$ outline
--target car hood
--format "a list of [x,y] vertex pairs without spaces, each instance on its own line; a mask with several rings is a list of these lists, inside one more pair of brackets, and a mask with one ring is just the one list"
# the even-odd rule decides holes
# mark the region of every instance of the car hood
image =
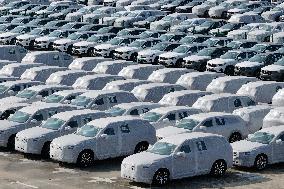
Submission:
[[158,55],[162,53],[162,51],[157,50],[153,50],[147,49],[149,50],[144,50],[139,52],[138,55],[145,56],[150,56],[156,54]]
[[233,62],[236,60],[232,59],[227,59],[217,58],[215,59],[209,60],[208,63],[213,64],[218,64],[216,65],[220,64],[224,64],[229,62]]
[[210,33],[214,33],[223,32],[230,31],[230,29],[216,28],[218,29],[214,29],[210,30]]
[[174,52],[167,52],[162,54],[161,53],[160,57],[168,58],[179,57],[179,56],[183,56],[186,54]]
[[87,46],[93,44],[94,44],[94,42],[80,41],[81,42],[77,42],[72,46]]
[[53,43],[61,45],[67,44],[73,41],[74,40],[68,39],[60,39],[58,40],[57,40]]
[[235,8],[228,10],[228,12],[233,13],[237,13],[245,11],[245,9]]
[[76,17],[84,15],[83,14],[79,12],[75,12],[73,13],[68,13],[66,17]]
[[149,165],[154,163],[159,162],[160,165],[160,161],[164,159],[167,159],[168,156],[166,155],[161,155],[148,152],[140,152],[142,153],[135,154],[127,157],[123,160],[122,164],[135,165]]
[[105,44],[101,44],[96,46],[95,45],[95,49],[106,49],[118,47],[117,45]]
[[261,16],[263,16],[265,18],[270,18],[268,17],[276,15],[282,12],[280,11],[267,11],[261,14]]
[[169,127],[165,127],[157,130],[156,133],[157,137],[161,137],[162,138],[175,135],[178,134],[189,132],[190,132],[189,130],[185,129],[172,126],[167,126]]
[[17,136],[21,138],[32,139],[41,137],[45,135],[55,133],[53,132],[58,132],[57,130],[53,130],[41,127],[32,127],[34,128],[30,128],[22,131],[17,134]]
[[13,37],[19,35],[18,33],[6,32],[1,34],[0,35],[0,39],[2,37],[6,38],[7,37]]
[[246,61],[236,64],[236,67],[254,67],[263,65],[263,63],[257,62]]
[[234,31],[230,31],[229,34],[230,35],[236,35],[243,34],[247,32],[247,30],[232,30]]
[[121,48],[117,48],[116,51],[121,52],[125,52],[134,51],[138,49],[137,47],[119,47]]
[[284,70],[284,66],[278,65],[268,65],[269,66],[265,66],[263,69],[263,70],[272,71],[277,71]]
[[129,17],[120,17],[122,18],[118,18],[114,21],[118,23],[132,20],[133,19],[135,18]]
[[21,35],[16,38],[19,39],[23,39],[23,40],[27,39],[36,38],[37,36],[36,35],[24,34],[25,35]]
[[21,98],[16,96],[10,96],[8,97],[7,97],[0,99],[0,104],[3,103],[10,102],[8,103],[13,103],[22,102],[26,100],[25,98]]
[[257,149],[263,147],[267,146],[266,145],[261,143],[255,142],[251,142],[246,140],[242,140],[240,141],[236,141],[238,142],[231,143],[231,145],[233,149],[233,151],[240,152],[249,152]]
[[197,61],[207,60],[211,58],[210,56],[204,56],[193,55],[189,56],[183,59],[188,61],[192,61],[199,62]]
[[22,123],[13,122],[8,120],[0,120],[0,131],[7,130],[13,127],[21,125]]
[[42,36],[44,37],[40,37],[35,40],[40,42],[41,41],[47,41],[56,40],[57,38],[58,37],[54,37]]
[[160,25],[164,26],[165,25],[169,25],[169,22],[168,21],[158,20],[160,21],[156,21],[150,24],[156,26]]
[[70,135],[66,135],[55,139],[51,142],[53,143],[60,146],[64,147],[65,146],[74,146],[79,144],[88,140],[93,140],[94,142],[94,138],[88,137],[83,136],[74,134],[68,134]]
[[264,30],[257,30],[249,32],[248,36],[249,35],[258,36],[270,35],[268,34],[272,33]]
[[210,10],[208,11],[212,12],[224,10],[227,9],[223,6],[217,6],[210,8]]

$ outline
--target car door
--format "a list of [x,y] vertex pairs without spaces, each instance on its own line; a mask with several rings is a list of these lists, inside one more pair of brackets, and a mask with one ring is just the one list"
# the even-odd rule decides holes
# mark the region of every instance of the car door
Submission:
[[283,132],[276,138],[276,142],[272,143],[272,147],[273,157],[274,162],[284,162],[284,132]]
[[133,149],[129,148],[132,146],[128,144],[133,144],[135,141],[136,143],[135,138],[131,125],[129,125],[129,122],[119,123],[119,129],[118,127],[119,133],[118,146],[117,146],[119,150],[118,149],[118,154],[121,155],[128,155]]
[[26,124],[26,128],[34,127],[40,125],[44,119],[45,115],[44,117],[44,113],[43,111],[39,111],[35,113],[34,114],[30,119],[28,123]]
[[207,168],[208,170],[208,157],[210,157],[208,146],[208,145],[204,139],[197,139],[195,140],[194,141],[194,146],[195,144],[194,150],[196,150],[196,158],[197,166],[196,166],[199,173],[202,172],[206,171]]
[[96,155],[101,159],[109,158],[114,157],[118,154],[118,129],[117,124],[111,124],[106,127],[102,133],[97,139],[96,146],[97,151],[96,149],[97,154]]
[[73,133],[76,131],[79,126],[80,119],[79,116],[75,116],[77,117],[74,117],[69,120],[68,121],[63,127],[61,130],[60,134],[62,135],[60,136],[68,134]]
[[[196,163],[197,159],[196,158],[196,151],[192,150],[194,149],[193,142],[191,141],[187,141],[180,145],[180,146],[177,150],[173,155],[172,162],[172,173],[174,178],[187,177],[193,175],[196,171],[197,170]],[[182,153],[183,155],[180,154]]]

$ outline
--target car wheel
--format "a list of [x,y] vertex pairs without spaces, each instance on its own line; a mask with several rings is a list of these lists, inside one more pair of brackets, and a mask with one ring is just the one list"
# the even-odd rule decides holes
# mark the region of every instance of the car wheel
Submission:
[[212,166],[210,174],[216,177],[218,177],[222,176],[226,173],[227,169],[227,163],[223,160],[217,160],[217,162],[216,160]]
[[242,138],[241,134],[237,132],[233,133],[232,133],[229,139],[229,142],[232,143],[238,141],[240,141]]
[[77,165],[79,165],[81,167],[87,167],[93,165],[94,161],[94,153],[90,150],[85,150],[81,152],[78,157],[77,161]]
[[234,67],[232,66],[227,66],[224,71],[225,74],[230,76],[234,75]]
[[70,45],[69,47],[68,45],[67,52],[68,54],[72,54],[72,45]]
[[41,153],[41,155],[42,157],[47,159],[48,158],[50,157],[50,143],[52,142],[46,142],[43,146]]
[[154,60],[154,64],[157,64],[158,66],[159,62],[159,57],[157,56]]
[[266,168],[268,164],[268,159],[266,155],[262,154],[260,155],[259,155],[255,158],[254,167],[258,170],[262,170]]
[[94,52],[93,51],[94,49],[93,48],[89,48],[87,52],[87,56],[91,57],[95,56]]
[[132,54],[130,59],[134,62],[138,61],[137,60],[137,55],[138,54],[134,53]]
[[14,150],[15,148],[15,139],[16,135],[14,134],[10,136],[8,140],[7,147],[9,150]]
[[180,60],[177,60],[176,65],[176,67],[181,68],[183,67],[182,63],[182,59],[178,59]]
[[115,59],[114,55],[114,51],[111,51],[109,54],[109,56],[110,58]]
[[34,42],[36,41],[32,40],[31,40],[29,44],[29,49],[33,49],[34,47]]
[[227,14],[225,11],[223,13],[222,11],[221,18],[225,18],[223,19],[227,18]]
[[134,153],[139,153],[147,150],[149,146],[149,143],[147,142],[141,142],[137,144],[135,148]]
[[166,169],[160,169],[154,174],[153,181],[153,185],[162,186],[168,184],[170,180],[170,174],[168,170]]
[[15,45],[16,41],[16,38],[12,38],[14,39],[11,39],[10,44],[11,45]]
[[48,46],[48,50],[53,50],[53,43],[50,43]]

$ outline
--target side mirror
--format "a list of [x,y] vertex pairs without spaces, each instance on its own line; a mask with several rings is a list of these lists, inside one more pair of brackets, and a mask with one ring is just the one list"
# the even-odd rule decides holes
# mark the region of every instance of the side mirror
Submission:
[[108,138],[107,137],[107,134],[102,134],[100,137],[104,139]]
[[178,152],[177,151],[176,156],[179,157],[185,158],[186,156],[185,152]]
[[92,104],[91,107],[92,108],[96,108],[98,106],[96,104]]
[[32,119],[31,122],[32,123],[37,123],[37,120],[36,119]]
[[15,91],[11,90],[10,91],[9,89],[8,94],[12,96],[15,95]]
[[279,144],[283,142],[281,139],[277,139],[276,142],[276,144]]
[[169,119],[167,118],[165,118],[161,121],[165,122],[169,122]]
[[69,126],[67,126],[63,129],[66,131],[72,130],[71,129],[71,127]]
[[66,104],[70,104],[72,102],[69,100],[64,100],[63,103]]
[[207,127],[203,126],[198,127],[201,129],[199,130],[206,130],[206,128]]

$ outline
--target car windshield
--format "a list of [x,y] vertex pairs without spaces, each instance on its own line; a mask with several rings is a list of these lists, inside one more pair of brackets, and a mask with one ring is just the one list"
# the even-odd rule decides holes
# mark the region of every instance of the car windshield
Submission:
[[67,37],[67,38],[72,40],[76,40],[81,37],[82,34],[76,33],[72,33],[72,34]]
[[41,125],[41,127],[49,129],[56,130],[60,129],[60,128],[65,122],[66,121],[56,118],[49,118],[45,123]]
[[188,44],[193,42],[196,38],[197,37],[191,36],[187,36],[183,38],[179,41],[181,44]]
[[18,26],[11,30],[12,33],[19,33],[24,29],[26,28],[23,26]]
[[242,9],[246,9],[247,7],[247,5],[246,4],[242,4],[240,5],[236,8]]
[[12,2],[4,6],[6,7],[13,8],[18,2],[17,0],[16,2]]
[[273,64],[278,65],[284,66],[284,58],[282,58],[279,60],[275,63]]
[[203,49],[199,51],[196,55],[201,56],[211,56],[211,55],[214,51],[214,49],[208,48],[204,49]]
[[31,115],[27,113],[20,111],[16,111],[15,114],[14,114],[10,117],[7,119],[10,121],[21,123],[25,123],[30,117]]
[[111,39],[108,43],[112,45],[119,45],[123,39],[121,38],[114,38],[112,39]]
[[275,8],[271,9],[271,11],[281,11],[282,12],[283,11],[282,7],[273,7]]
[[43,30],[39,28],[37,28],[33,30],[29,33],[32,35],[39,35]]
[[169,41],[173,36],[174,35],[165,34],[163,35],[162,35],[157,39],[160,39],[162,41]]
[[242,27],[241,30],[250,30],[254,27],[252,26],[246,25]]
[[207,21],[203,22],[200,26],[201,27],[209,27],[214,23],[211,21]]
[[173,52],[180,53],[186,53],[189,49],[189,47],[187,46],[180,46],[178,47],[173,50]]
[[181,0],[175,0],[177,1],[174,1],[170,4],[176,6],[177,6],[183,1]]
[[94,137],[98,134],[101,129],[101,128],[91,125],[85,125],[83,126],[77,130],[76,134],[79,135],[87,137]]
[[210,38],[208,39],[202,43],[208,46],[214,46],[219,40],[214,38]]
[[49,11],[53,11],[56,7],[57,6],[50,6],[45,10]]
[[60,36],[62,32],[60,31],[55,31],[51,32],[48,36],[49,37],[59,37]]
[[256,142],[264,144],[268,144],[273,140],[274,136],[275,135],[265,132],[264,132],[259,131],[255,133],[248,136],[247,140],[252,142]]
[[138,14],[134,12],[130,12],[127,16],[128,17],[136,17]]
[[83,13],[87,13],[89,9],[88,9],[84,7],[82,9],[81,7],[78,11],[78,12]]
[[164,21],[171,21],[175,18],[171,16],[167,16],[161,19]]
[[147,38],[151,36],[152,34],[152,32],[146,31],[144,32],[143,32],[137,36],[140,38]]
[[191,130],[199,124],[199,121],[192,119],[184,119],[182,120],[175,125],[175,127],[181,128],[189,130]]
[[60,95],[54,94],[47,96],[45,100],[44,101],[44,102],[51,103],[57,103],[61,101],[61,100],[65,97]]
[[162,115],[155,112],[148,112],[144,114],[142,114],[142,118],[151,122],[155,122],[159,120],[162,116]]
[[34,96],[37,92],[32,90],[24,89],[26,90],[24,90],[20,92],[16,95],[17,97],[29,99]]
[[231,29],[236,25],[232,23],[228,23],[224,25],[220,28],[223,29]]
[[165,43],[159,43],[155,45],[150,49],[154,50],[158,50],[163,51],[168,45]]
[[68,24],[64,24],[61,28],[62,29],[70,29],[75,25],[72,23],[66,23]]
[[129,47],[140,47],[146,42],[141,40],[137,40],[135,41],[130,44],[129,43]]
[[257,62],[261,63],[265,61],[266,57],[266,55],[264,55],[258,54],[254,56],[247,61],[256,62]]
[[121,36],[130,35],[130,31],[126,29],[124,30],[122,30],[117,33],[117,36]]
[[227,47],[234,49],[236,49],[240,47],[241,43],[237,41],[231,41],[231,42],[227,44]]
[[238,55],[240,53],[234,52],[228,52],[223,55],[219,57],[222,59],[235,59]]
[[190,25],[194,22],[191,20],[186,20],[182,22],[181,21],[180,25]]
[[102,27],[104,28],[100,28],[97,32],[97,33],[102,34],[109,33],[111,29],[112,28],[106,27]]
[[103,38],[103,36],[95,35],[92,36],[87,39],[87,42],[98,42],[102,40]]
[[4,85],[0,85],[0,93],[4,93],[9,87],[8,87]]
[[175,149],[177,146],[173,144],[165,142],[158,142],[156,143],[149,149],[146,151],[148,152],[161,155],[168,155],[172,154]]
[[259,52],[263,52],[266,48],[266,45],[261,44],[258,44],[254,45],[252,48],[251,46],[251,50]]
[[83,96],[79,96],[77,97],[73,100],[72,101],[71,103],[72,105],[81,106],[87,107],[88,105],[92,100],[93,99]]
[[110,115],[114,116],[119,116],[123,115],[126,110],[118,107],[114,107],[110,109],[105,112],[112,114]]

